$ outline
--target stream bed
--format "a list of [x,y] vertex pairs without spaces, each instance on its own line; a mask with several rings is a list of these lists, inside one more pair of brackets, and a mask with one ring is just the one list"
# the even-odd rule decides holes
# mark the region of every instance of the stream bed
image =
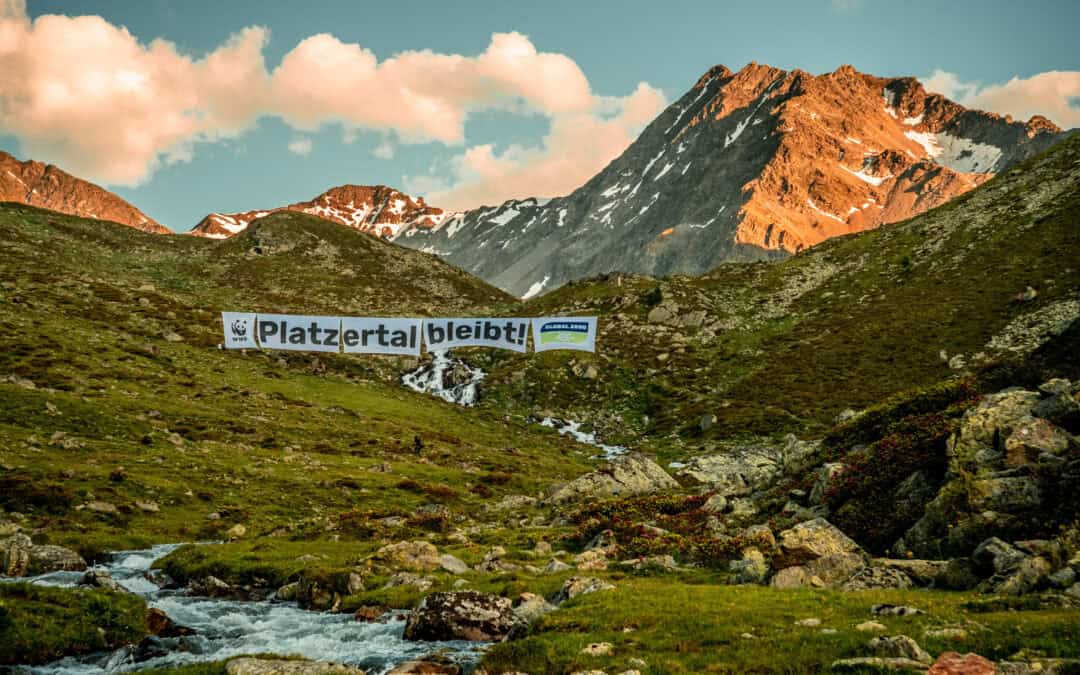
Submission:
[[[468,672],[479,661],[485,644],[469,642],[409,642],[402,638],[405,622],[389,615],[384,622],[361,623],[350,614],[335,614],[302,610],[295,603],[225,600],[188,596],[182,591],[161,589],[146,577],[154,561],[176,549],[180,544],[158,545],[150,549],[114,553],[111,562],[95,567],[108,572],[126,589],[143,597],[149,606],[160,608],[176,623],[196,631],[195,635],[160,639],[141,649],[135,646],[79,657],[68,657],[43,666],[16,666],[13,672],[55,675],[96,675],[219,660],[246,654],[299,655],[310,659],[343,663],[360,667],[371,673],[385,673],[400,663],[438,652],[458,663]],[[83,572],[56,572],[35,577],[4,580],[65,587],[78,587]]]

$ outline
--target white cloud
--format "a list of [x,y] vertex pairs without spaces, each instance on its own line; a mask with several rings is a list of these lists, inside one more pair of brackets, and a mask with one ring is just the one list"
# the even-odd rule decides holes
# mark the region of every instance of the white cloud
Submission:
[[[159,39],[143,44],[125,28],[112,25],[100,17],[41,16],[29,21],[22,0],[0,0],[0,131],[18,137],[21,151],[32,158],[56,163],[82,176],[109,184],[136,185],[146,181],[161,164],[191,160],[199,145],[237,136],[252,128],[261,117],[274,115],[299,132],[312,132],[326,125],[340,125],[344,143],[354,142],[358,130],[380,131],[403,144],[433,142],[464,147],[452,187],[464,195],[467,184],[476,195],[496,195],[500,172],[505,173],[507,196],[529,175],[543,180],[537,187],[561,191],[611,159],[664,103],[661,94],[645,85],[623,100],[595,96],[579,66],[564,54],[539,52],[527,36],[515,32],[494,34],[484,51],[474,56],[410,50],[381,61],[368,49],[324,33],[306,38],[286,53],[277,69],[267,69],[263,54],[270,33],[262,27],[244,28],[201,59],[183,53],[172,43]],[[545,115],[553,127],[542,148],[510,148],[498,155],[483,146],[468,149],[464,123],[472,113],[496,109],[522,115]],[[311,141],[303,137],[288,144],[289,150],[300,155],[310,152]],[[374,151],[377,157],[392,157],[395,148],[387,140]],[[576,133],[571,126],[594,130],[596,138]]]
[[292,140],[287,146],[289,151],[299,156],[308,156],[311,152],[313,148],[313,144],[311,138],[299,137]]
[[1034,115],[1043,115],[1064,129],[1080,127],[1080,106],[1076,103],[1080,94],[1080,71],[1048,71],[1025,78],[1014,77],[1005,83],[984,85],[978,82],[962,81],[956,74],[938,69],[931,76],[920,79],[927,90],[938,93],[967,107],[1010,115],[1019,120],[1026,121]]
[[641,82],[634,93],[622,99],[605,99],[596,104],[607,114],[599,115],[594,111],[559,114],[552,117],[551,127],[540,147],[510,146],[498,153],[491,143],[469,147],[452,161],[450,180],[441,180],[432,176],[410,177],[405,183],[407,191],[425,194],[427,201],[450,209],[463,209],[485,204],[497,204],[509,198],[562,196],[583,184],[623,151],[636,137],[642,128],[662,110],[665,101],[661,92]]

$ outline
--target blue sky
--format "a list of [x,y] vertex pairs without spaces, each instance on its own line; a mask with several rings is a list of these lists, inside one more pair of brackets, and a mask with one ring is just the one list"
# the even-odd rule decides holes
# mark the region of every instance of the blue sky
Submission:
[[[513,45],[530,44],[539,52],[560,56],[552,61],[559,74],[543,87],[559,89],[563,80],[577,82],[574,67],[587,79],[587,96],[544,92],[537,82],[506,80],[505,90],[450,103],[463,115],[459,134],[451,124],[434,127],[423,119],[397,129],[394,122],[368,123],[379,111],[357,112],[347,130],[330,115],[309,124],[300,120],[313,104],[330,96],[349,96],[340,106],[379,106],[360,91],[334,92],[332,77],[311,78],[332,91],[280,105],[243,107],[243,85],[223,113],[220,88],[196,74],[172,82],[192,82],[193,105],[215,107],[217,118],[186,135],[171,128],[159,129],[154,99],[181,107],[184,98],[166,90],[153,93],[143,109],[127,109],[120,96],[80,105],[73,124],[64,124],[62,108],[45,121],[32,111],[0,121],[0,148],[22,157],[50,161],[112,189],[162,223],[179,231],[191,228],[205,213],[269,207],[309,198],[333,185],[383,183],[446,199],[457,206],[507,198],[533,186],[539,191],[565,191],[614,156],[662,105],[679,97],[708,67],[721,62],[735,70],[750,61],[820,73],[849,62],[862,71],[884,76],[947,73],[947,95],[1011,112],[1046,111],[1063,126],[1074,126],[1080,51],[1075,45],[1080,3],[811,1],[801,2],[546,2],[542,3],[326,2],[28,2],[24,23],[46,14],[103,17],[102,51],[114,50],[116,58],[85,67],[119,68],[126,62],[151,64],[174,58],[154,52],[149,43],[158,38],[174,43],[176,58],[197,62],[247,27],[265,27],[269,35],[251,39],[270,73],[304,40],[326,32],[335,55],[368,50],[380,64],[402,52],[423,50],[475,60],[493,44],[493,34],[520,33]],[[91,50],[97,24],[68,22],[53,27]],[[0,76],[0,102],[18,97],[29,84]],[[60,70],[64,58],[76,60],[65,72],[82,65],[76,51],[46,57]],[[430,69],[423,64],[410,71],[410,88]],[[392,87],[395,75],[388,68],[379,82]],[[1066,71],[1061,79],[1036,78],[1053,71]],[[31,74],[49,70],[41,64],[26,67]],[[236,71],[242,58],[225,55]],[[27,27],[28,40],[44,26]],[[111,161],[111,147],[126,161]],[[132,34],[128,45],[120,27]]]

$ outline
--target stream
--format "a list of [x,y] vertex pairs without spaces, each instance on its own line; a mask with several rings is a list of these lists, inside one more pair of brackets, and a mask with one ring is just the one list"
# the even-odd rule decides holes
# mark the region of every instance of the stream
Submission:
[[[134,646],[80,657],[68,657],[43,666],[15,666],[15,673],[61,675],[96,675],[227,659],[236,655],[267,653],[302,656],[310,659],[343,663],[360,667],[371,673],[385,673],[402,662],[440,652],[468,670],[476,665],[482,654],[483,644],[463,641],[443,642],[412,642],[403,640],[404,621],[387,616],[385,622],[364,623],[356,621],[351,614],[335,614],[302,610],[294,603],[223,600],[188,596],[183,591],[161,589],[145,576],[153,562],[176,549],[180,544],[170,544],[137,551],[116,552],[110,562],[96,567],[109,572],[126,589],[143,597],[149,606],[162,609],[175,623],[196,630],[196,635],[159,639],[154,648],[141,650]],[[84,572],[56,572],[35,577],[3,580],[66,587],[77,587]]]
[[[401,381],[404,386],[417,392],[436,396],[448,402],[467,407],[473,406],[477,402],[480,384],[487,375],[484,371],[450,355],[447,351],[431,352],[432,360],[402,376]],[[543,426],[555,429],[558,433],[569,436],[578,442],[598,448],[602,453],[593,458],[610,460],[627,453],[628,447],[604,444],[594,434],[581,431],[579,422],[550,417],[546,417],[538,421]]]

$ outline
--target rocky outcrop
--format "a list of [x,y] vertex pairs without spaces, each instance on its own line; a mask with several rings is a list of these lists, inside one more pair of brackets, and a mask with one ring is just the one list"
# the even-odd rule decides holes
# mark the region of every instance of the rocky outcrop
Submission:
[[773,558],[773,566],[777,571],[770,583],[774,588],[814,587],[828,587],[840,585],[865,567],[865,560],[858,545],[838,529],[822,518],[817,518],[799,524],[780,533],[776,553]]
[[54,165],[31,161],[20,161],[8,153],[0,151],[0,202],[18,202],[80,217],[114,222],[147,232],[170,235],[170,230],[159,224],[118,196],[98,186],[70,175]]
[[682,480],[707,486],[718,495],[724,497],[746,496],[770,487],[783,475],[789,475],[801,471],[807,458],[812,456],[820,444],[801,441],[790,435],[783,445],[758,444],[731,448],[720,454],[692,458],[676,475]]
[[471,591],[436,593],[429,595],[409,614],[404,633],[404,639],[418,641],[465,640],[491,642],[504,640],[513,628],[516,620],[511,601],[499,596]]
[[633,453],[615,459],[600,469],[589,473],[555,489],[547,500],[556,504],[594,498],[623,497],[648,494],[662,490],[675,488],[679,486],[663,468],[650,459],[641,454]]
[[908,553],[927,558],[966,556],[983,540],[996,536],[1009,540],[1040,527],[1047,513],[1056,508],[1047,495],[1057,495],[1057,501],[1075,491],[1067,485],[1080,471],[1080,443],[1071,433],[1044,416],[1066,422],[1073,404],[1080,408],[1077,398],[1080,387],[1064,379],[1045,383],[1038,391],[1011,388],[986,396],[963,415],[956,433],[948,445],[948,466],[944,485],[926,504],[922,516],[891,549],[898,557]]
[[571,577],[565,581],[560,590],[552,596],[551,601],[557,605],[582,595],[602,591],[610,591],[616,588],[613,584],[594,577]]

